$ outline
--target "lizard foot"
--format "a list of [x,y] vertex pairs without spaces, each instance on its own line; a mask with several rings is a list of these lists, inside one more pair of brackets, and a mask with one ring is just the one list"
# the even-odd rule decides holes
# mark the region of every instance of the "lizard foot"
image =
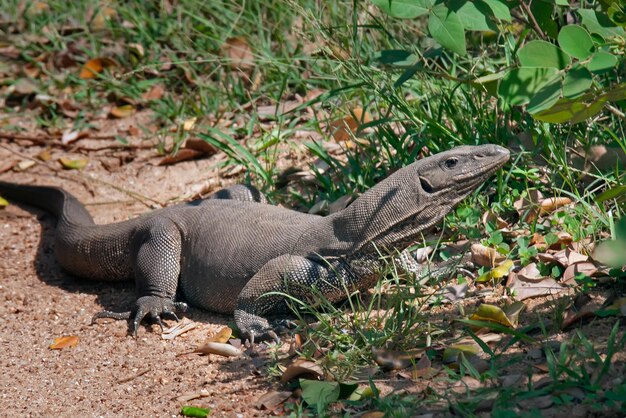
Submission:
[[131,332],[136,338],[139,325],[143,319],[147,316],[157,323],[163,330],[162,318],[168,316],[179,322],[179,319],[175,312],[185,312],[188,308],[187,304],[182,302],[175,302],[169,299],[156,296],[143,296],[137,300],[133,311],[121,312],[104,311],[96,313],[92,319],[92,325],[98,318],[110,318],[118,320],[124,320],[133,319],[129,326]]

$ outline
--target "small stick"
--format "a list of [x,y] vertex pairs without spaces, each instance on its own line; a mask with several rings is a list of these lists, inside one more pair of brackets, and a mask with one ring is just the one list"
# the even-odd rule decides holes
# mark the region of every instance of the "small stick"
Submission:
[[131,376],[118,380],[117,383],[120,384],[126,383],[135,379],[147,373],[152,370],[149,368],[142,370]]

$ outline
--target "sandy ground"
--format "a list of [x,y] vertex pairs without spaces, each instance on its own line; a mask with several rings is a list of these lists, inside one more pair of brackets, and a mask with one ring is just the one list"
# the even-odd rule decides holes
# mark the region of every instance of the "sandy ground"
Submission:
[[[126,311],[135,299],[133,283],[103,283],[77,279],[62,271],[53,258],[54,218],[42,211],[11,205],[0,213],[0,342],[3,354],[0,358],[0,416],[177,416],[182,404],[213,408],[213,416],[256,416],[266,414],[254,409],[255,400],[269,389],[268,379],[261,376],[264,370],[262,358],[229,359],[191,355],[176,357],[178,353],[192,350],[208,336],[233,319],[194,310],[188,316],[201,325],[173,341],[162,340],[157,326],[142,326],[137,339],[128,336],[126,322],[105,320],[93,326],[89,325],[92,315],[103,309]],[[67,180],[67,175],[77,178],[76,173],[50,171],[60,166],[53,161],[30,168],[25,172],[8,172],[0,175],[1,180],[29,183],[61,185],[84,201],[98,224],[128,218],[149,209],[101,181],[165,202],[197,189],[219,187],[215,167],[218,157],[183,163],[168,167],[158,167],[141,158],[113,169],[105,169],[102,162],[109,157],[91,157],[90,164],[77,177],[90,180],[86,182]],[[48,348],[54,339],[66,335],[79,336],[77,347],[55,350]],[[42,148],[9,143],[10,150],[33,156]],[[196,393],[203,390],[209,393],[207,397],[185,402],[175,399],[186,393]],[[3,148],[0,152],[0,161],[23,158]]]

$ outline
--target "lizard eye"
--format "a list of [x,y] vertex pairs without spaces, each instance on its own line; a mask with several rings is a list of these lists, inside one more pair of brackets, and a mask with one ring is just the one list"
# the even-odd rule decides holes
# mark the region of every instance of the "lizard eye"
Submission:
[[454,168],[457,164],[458,160],[457,158],[450,158],[446,160],[445,163],[446,168],[450,169]]

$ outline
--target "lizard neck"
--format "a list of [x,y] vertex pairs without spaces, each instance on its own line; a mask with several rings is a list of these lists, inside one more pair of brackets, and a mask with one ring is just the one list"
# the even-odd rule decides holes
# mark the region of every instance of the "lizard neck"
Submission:
[[319,249],[322,254],[326,251],[329,255],[334,251],[341,251],[344,255],[368,253],[386,249],[403,249],[418,239],[421,232],[439,222],[451,207],[451,202],[445,202],[442,195],[427,195],[420,189],[419,180],[413,170],[402,169],[397,172],[366,192],[345,209],[337,213],[322,219],[324,233],[322,237],[331,239],[325,243],[320,243]]

